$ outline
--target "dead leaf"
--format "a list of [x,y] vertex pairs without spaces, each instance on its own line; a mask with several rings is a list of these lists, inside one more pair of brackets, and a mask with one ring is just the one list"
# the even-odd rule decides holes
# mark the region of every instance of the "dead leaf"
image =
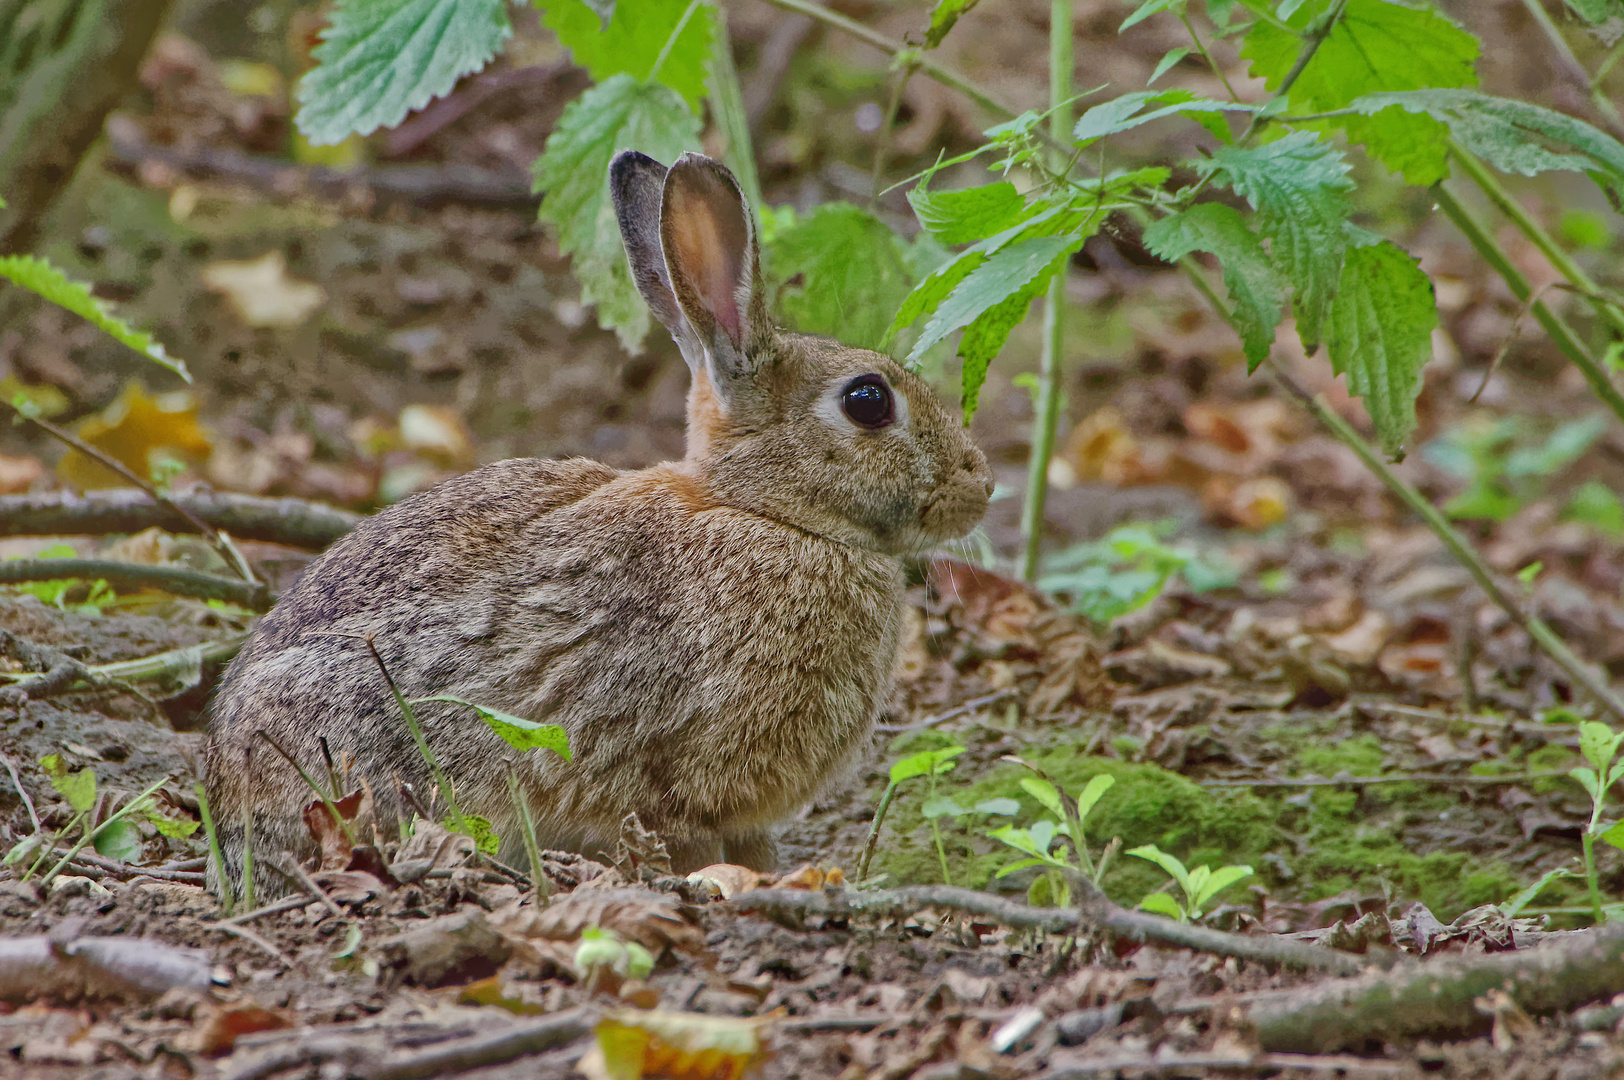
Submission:
[[239,1036],[266,1031],[283,1029],[292,1026],[292,1021],[282,1011],[266,1008],[249,1000],[229,1005],[219,1005],[205,1000],[201,1005],[207,1014],[184,1041],[183,1049],[213,1057],[224,1055],[232,1051]]
[[[191,462],[205,459],[213,442],[197,421],[198,403],[188,390],[150,396],[138,380],[128,382],[117,399],[98,415],[84,420],[75,432],[83,441],[109,455],[143,478],[150,476],[157,461],[165,457]],[[78,451],[70,450],[57,464],[57,474],[82,491],[129,486],[129,481]]]
[[710,888],[724,899],[731,899],[735,894],[760,887],[764,879],[761,873],[739,865],[721,863],[705,867],[689,875],[687,880]]
[[1129,430],[1121,413],[1113,407],[1106,406],[1094,411],[1072,430],[1061,456],[1070,466],[1079,481],[1101,481],[1120,487],[1135,481],[1144,470],[1137,442]]
[[1511,1051],[1518,1043],[1537,1035],[1538,1026],[1508,993],[1498,988],[1493,988],[1474,1000],[1474,1008],[1482,1015],[1493,1017],[1493,1027],[1491,1038],[1494,1048],[1503,1053]]
[[478,847],[472,837],[453,832],[436,822],[420,820],[415,825],[413,834],[400,848],[391,869],[396,878],[404,882],[416,881],[432,870],[454,869],[465,864]]
[[[677,1080],[736,1080],[757,1070],[771,1056],[762,1033],[785,1012],[779,1008],[766,1016],[750,1018],[716,1017],[693,1013],[623,1010],[607,1013],[597,1027],[597,1059],[593,1065],[604,1070],[604,1075],[614,1078],[656,1076]],[[588,1066],[585,1058],[579,1067],[586,1073]]]
[[1337,634],[1323,636],[1320,640],[1342,661],[1354,667],[1368,667],[1373,664],[1385,645],[1391,630],[1391,625],[1387,617],[1377,610],[1368,608],[1353,625]]
[[472,436],[460,413],[448,407],[424,405],[411,405],[401,409],[398,428],[401,442],[404,447],[445,468],[466,469],[476,463]]
[[636,812],[626,815],[621,824],[621,829],[612,863],[625,881],[632,883],[674,876],[670,855],[662,838],[642,825]]
[[364,871],[334,870],[320,872],[312,876],[334,902],[348,904],[361,903],[386,891],[385,883],[373,875]]
[[491,916],[493,923],[510,936],[568,942],[577,940],[585,928],[595,926],[614,931],[622,940],[638,942],[657,957],[668,947],[696,956],[707,955],[704,933],[686,917],[678,901],[667,894],[638,889],[577,891],[554,899],[545,909],[516,903],[498,910]]
[[223,295],[238,317],[249,327],[292,329],[304,323],[328,298],[320,285],[292,278],[287,272],[285,255],[278,249],[272,249],[257,259],[242,261],[217,261],[204,266],[201,277],[204,287],[210,291]]
[[1153,638],[1133,648],[1105,657],[1105,671],[1117,681],[1134,683],[1147,690],[1202,679],[1227,677],[1231,671],[1231,665],[1221,659],[1180,649]]
[[490,978],[513,954],[513,948],[502,931],[479,910],[465,911],[438,919],[377,943],[374,947],[382,961],[397,970],[407,982],[426,987],[454,985]]
[[[363,820],[370,820],[373,815],[370,789],[361,788],[336,801],[333,806],[343,821],[342,825],[322,799],[314,799],[306,805],[302,815],[306,828],[321,850],[320,870],[342,870],[349,865],[355,841],[368,834],[360,831]],[[346,835],[344,825],[349,825],[350,835]]]
[[35,482],[43,478],[45,471],[43,464],[36,458],[27,456],[11,456],[0,453],[0,495],[27,493]]

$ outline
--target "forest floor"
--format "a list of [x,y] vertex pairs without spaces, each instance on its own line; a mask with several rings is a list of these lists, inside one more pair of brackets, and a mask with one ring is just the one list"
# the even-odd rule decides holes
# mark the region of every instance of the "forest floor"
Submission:
[[[785,826],[780,879],[723,867],[698,881],[665,875],[651,840],[630,832],[614,865],[549,855],[550,901],[428,827],[377,852],[335,847],[293,901],[227,912],[202,886],[203,833],[171,838],[143,821],[120,848],[75,855],[45,887],[14,858],[0,879],[0,1076],[611,1076],[625,1056],[690,1046],[668,1076],[864,1077],[1299,1076],[1589,1077],[1624,1071],[1617,1011],[1523,1010],[1491,987],[1448,1018],[1292,1041],[1254,1012],[1323,992],[1336,976],[1227,952],[1136,941],[1058,912],[1011,926],[1008,912],[1061,899],[1036,869],[997,875],[1022,855],[989,833],[1042,820],[1038,772],[1074,796],[1096,775],[1114,779],[1085,824],[1107,898],[1125,909],[1170,886],[1167,872],[1126,850],[1152,844],[1194,866],[1250,868],[1209,906],[1203,924],[1260,942],[1309,943],[1371,966],[1373,981],[1558,947],[1588,918],[1579,847],[1591,800],[1565,773],[1580,762],[1576,723],[1592,706],[1352,456],[1263,378],[1248,379],[1235,339],[1178,276],[1092,242],[1075,284],[1067,427],[1048,513],[1048,591],[1010,580],[1031,404],[1014,377],[1033,366],[1035,327],[1016,332],[974,426],[1006,489],[977,539],[916,564],[894,695],[863,765]],[[112,122],[104,160],[82,169],[46,252],[152,328],[198,377],[183,393],[61,313],[41,307],[0,338],[0,389],[54,387],[60,418],[126,461],[176,456],[187,485],[370,509],[477,463],[506,456],[583,454],[631,468],[681,454],[684,367],[666,340],[633,357],[597,328],[528,202],[526,167],[582,78],[541,35],[524,36],[511,61],[545,68],[394,144],[337,191],[313,192],[239,164],[286,141],[286,96],[251,92],[275,43],[232,39],[199,17],[162,42],[146,65],[144,98]],[[1443,330],[1420,405],[1421,435],[1400,471],[1437,502],[1475,498],[1503,520],[1468,522],[1489,560],[1589,663],[1624,672],[1624,531],[1585,492],[1624,489],[1624,438],[1589,419],[1593,399],[1462,241],[1406,202],[1382,211],[1417,223],[1408,241],[1439,285]],[[0,750],[19,784],[0,784],[0,850],[61,829],[64,849],[78,838],[67,776],[94,773],[93,824],[157,782],[161,817],[195,822],[198,753],[217,662],[156,682],[72,690],[0,707]],[[761,155],[769,201],[815,200],[868,182],[853,111],[886,89],[800,29],[788,73],[747,61],[782,54],[785,20],[743,4],[733,16],[748,104],[762,101]],[[250,628],[252,612],[228,605],[62,583],[0,589],[0,665],[27,670],[17,638],[96,666],[228,639]],[[205,543],[171,535],[41,537],[7,523],[0,559],[62,552],[210,570],[221,565]],[[94,465],[20,429],[0,433],[0,494],[100,486]],[[895,172],[977,130],[958,105],[916,80],[904,107]],[[1116,42],[1117,7],[1079,5],[1100,69],[1137,87],[1166,41]],[[1042,28],[977,12],[956,63],[968,70],[1043,51]],[[887,893],[850,892],[894,762],[959,746],[952,771],[903,783],[890,803],[864,884]],[[248,541],[242,550],[273,590],[284,590],[315,551]],[[1357,421],[1358,406],[1282,333],[1277,358]],[[1482,4],[1474,31],[1507,49],[1519,32],[1509,4]],[[427,207],[389,193],[405,171],[445,190]],[[1610,847],[1598,854],[1603,897],[1624,893],[1624,864]],[[1504,239],[1539,285],[1551,272],[1509,234]],[[458,191],[453,165],[483,169],[479,198]],[[889,893],[926,885],[983,891],[983,910],[957,892]],[[654,969],[636,978],[626,943],[646,948]],[[231,268],[268,256],[245,291]],[[1014,101],[1042,94],[1014,77],[1000,87]],[[763,886],[800,900],[734,899]],[[254,316],[249,291],[281,310]]]

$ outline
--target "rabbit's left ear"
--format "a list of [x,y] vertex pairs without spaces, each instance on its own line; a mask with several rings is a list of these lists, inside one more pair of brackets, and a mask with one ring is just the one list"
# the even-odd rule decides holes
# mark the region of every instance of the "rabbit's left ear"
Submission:
[[609,170],[610,190],[633,281],[655,317],[672,335],[690,369],[697,372],[704,363],[704,349],[678,304],[667,270],[661,245],[660,226],[664,185],[668,170],[663,164],[639,152],[627,150],[615,155]]
[[706,351],[713,382],[726,398],[732,385],[752,371],[757,353],[771,341],[772,330],[766,314],[759,268],[759,253],[754,223],[737,181],[725,167],[706,156],[685,153],[670,169],[664,181],[660,233],[665,265],[678,304]]

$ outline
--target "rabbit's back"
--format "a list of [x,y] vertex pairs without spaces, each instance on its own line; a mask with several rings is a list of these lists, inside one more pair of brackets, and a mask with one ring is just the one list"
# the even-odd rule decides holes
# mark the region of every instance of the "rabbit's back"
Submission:
[[[229,833],[245,811],[256,819],[255,834],[287,847],[305,847],[297,812],[314,795],[258,733],[262,728],[314,775],[324,775],[321,740],[367,773],[385,819],[398,812],[396,778],[426,791],[425,768],[369,650],[351,635],[370,635],[401,692],[410,699],[446,694],[567,728],[574,762],[535,752],[516,761],[546,845],[593,846],[610,842],[622,816],[633,811],[696,859],[713,855],[718,837],[750,833],[795,810],[864,743],[884,693],[895,650],[902,579],[898,561],[814,536],[757,514],[710,502],[695,480],[672,466],[622,474],[592,462],[520,462],[488,466],[379,515],[313,565],[229,671],[216,704],[207,763],[211,796]],[[416,712],[464,810],[490,818],[509,841],[517,838],[506,777],[513,751],[463,706],[425,702]]]

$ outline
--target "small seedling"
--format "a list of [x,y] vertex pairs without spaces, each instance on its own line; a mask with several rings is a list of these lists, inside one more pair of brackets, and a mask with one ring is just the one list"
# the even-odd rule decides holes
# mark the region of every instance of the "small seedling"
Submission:
[[537,901],[544,902],[551,896],[550,882],[544,871],[532,813],[529,802],[525,797],[516,772],[510,764],[507,777],[510,795],[516,811],[530,868],[530,877]]
[[1583,858],[1593,917],[1598,924],[1606,919],[1600,891],[1594,844],[1599,839],[1624,850],[1624,820],[1605,825],[1601,819],[1607,807],[1607,795],[1617,781],[1624,777],[1624,760],[1619,759],[1619,747],[1624,741],[1624,733],[1615,733],[1606,724],[1581,719],[1578,724],[1581,754],[1590,765],[1574,767],[1568,774],[1586,790],[1592,801],[1591,819],[1581,836]]
[[1175,576],[1181,576],[1192,591],[1199,592],[1234,585],[1236,576],[1232,568],[1200,555],[1193,547],[1184,544],[1170,545],[1164,541],[1174,524],[1168,523],[1126,525],[1114,529],[1100,541],[1076,545],[1048,558],[1049,572],[1037,582],[1042,590],[1068,598],[1074,609],[1101,625],[1146,606],[1160,595]]
[[1179,885],[1185,897],[1183,904],[1166,891],[1159,891],[1146,896],[1139,904],[1138,908],[1187,922],[1202,918],[1210,901],[1221,891],[1253,875],[1252,867],[1245,865],[1227,865],[1214,870],[1205,865],[1189,869],[1174,855],[1161,851],[1154,845],[1144,845],[1130,850],[1126,854],[1145,859],[1157,865],[1170,874]]
[[583,930],[574,955],[574,963],[584,982],[590,981],[594,969],[607,969],[622,978],[644,979],[653,971],[654,957],[645,947],[635,941],[624,941],[613,931],[603,927],[589,926]]
[[[1035,776],[1022,778],[1019,785],[1055,817],[1040,819],[1025,827],[1011,825],[988,831],[987,835],[1028,856],[1004,866],[996,875],[1000,878],[1029,867],[1045,867],[1045,875],[1040,881],[1047,889],[1049,902],[1061,906],[1070,906],[1071,892],[1064,872],[1068,870],[1081,873],[1098,884],[1106,871],[1118,845],[1115,839],[1106,845],[1097,864],[1090,855],[1086,841],[1085,822],[1099,800],[1115,784],[1115,778],[1105,774],[1094,776],[1074,798],[1066,795],[1052,779],[1040,773]],[[1053,851],[1054,842],[1062,837],[1070,841],[1070,855],[1064,849]],[[1037,771],[1032,765],[1013,757],[1016,762]]]
[[[952,771],[957,764],[952,760],[967,749],[962,746],[950,746],[945,748],[917,753],[898,760],[890,768],[888,785],[883,794],[864,847],[859,867],[858,883],[865,881],[872,856],[877,844],[879,834],[890,805],[900,785],[912,779],[929,776],[932,788],[927,798],[934,795],[934,783],[936,778]],[[944,881],[947,875],[945,855],[934,818],[930,818],[942,861]]]

